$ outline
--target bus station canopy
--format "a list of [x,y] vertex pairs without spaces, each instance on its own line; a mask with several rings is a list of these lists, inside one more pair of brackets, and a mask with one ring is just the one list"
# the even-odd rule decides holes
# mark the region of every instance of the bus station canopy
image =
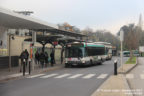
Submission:
[[[61,45],[63,46],[68,43],[74,42],[78,41],[76,42],[83,42],[83,41],[78,39],[68,38],[64,36],[60,35],[49,35],[47,36],[43,35],[45,36],[39,35],[38,35],[36,39],[38,41],[35,41],[40,43],[40,44],[44,45],[48,43],[53,44],[55,42],[56,42]],[[25,39],[24,41],[32,42],[32,38],[27,38],[29,39]]]
[[35,31],[37,31],[45,32],[52,33],[63,34],[64,35],[76,37],[86,37],[86,35],[78,33],[68,31],[57,29],[39,29]]
[[21,14],[16,13],[13,11],[6,9],[0,7],[0,26],[3,26],[10,29],[30,29],[32,30],[43,31],[41,32],[45,31],[50,33],[54,33],[66,35],[77,37],[79,37],[86,36],[78,33],[66,31],[58,29],[58,26],[55,24],[51,24],[41,20],[34,18],[30,16],[28,16]]
[[[47,36],[43,35],[45,36],[39,35],[37,36],[36,37],[36,42],[38,42],[43,45],[44,43],[44,45],[48,43],[52,44],[53,42],[57,41],[58,38],[62,38],[62,36],[60,35],[51,35]],[[29,39],[25,39],[24,41],[32,42],[32,38],[27,38]]]
[[58,26],[53,24],[48,23],[41,20],[39,20],[30,16],[28,16],[21,14],[16,13],[10,10],[4,9],[5,8],[0,8],[0,25],[8,28],[15,29],[51,29],[58,28]]

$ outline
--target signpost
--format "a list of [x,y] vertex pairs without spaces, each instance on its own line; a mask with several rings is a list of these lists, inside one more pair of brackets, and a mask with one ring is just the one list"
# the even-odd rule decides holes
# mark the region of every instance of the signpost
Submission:
[[121,60],[122,72],[123,70],[123,45],[124,33],[122,29],[120,32],[120,36],[121,48]]

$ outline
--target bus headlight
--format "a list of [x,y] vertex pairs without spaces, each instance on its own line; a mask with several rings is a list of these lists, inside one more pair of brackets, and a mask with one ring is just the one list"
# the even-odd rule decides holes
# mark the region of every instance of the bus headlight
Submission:
[[65,59],[65,63],[68,63],[68,61],[69,60]]
[[82,63],[85,63],[85,60],[82,60]]

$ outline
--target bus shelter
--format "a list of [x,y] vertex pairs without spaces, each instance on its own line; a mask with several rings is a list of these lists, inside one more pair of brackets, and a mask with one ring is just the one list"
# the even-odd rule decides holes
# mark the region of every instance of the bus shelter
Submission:
[[[82,40],[71,38],[69,36],[69,38],[62,35],[52,35],[44,36],[46,35],[42,36],[38,35],[36,39],[37,41],[36,42],[40,43],[42,46],[42,51],[44,54],[45,50],[45,45],[49,43],[50,44],[53,46],[53,50],[55,54],[55,49],[56,45],[61,45],[62,49],[61,50],[61,64],[63,61],[63,55],[65,46],[67,43],[76,42],[84,42]],[[27,38],[29,39],[25,39],[24,41],[32,42],[32,38]]]
[[[72,32],[62,31],[64,30],[59,30],[57,25],[55,24],[48,23],[44,21],[40,20],[30,16],[26,16],[21,14],[16,13],[13,11],[6,9],[0,7],[0,26],[2,26],[6,28],[7,29],[27,29],[32,30],[32,41],[33,43],[37,41],[36,38],[36,32],[41,31],[43,32],[47,32],[57,34],[63,34],[71,36],[80,37],[81,37],[84,35]],[[8,44],[8,48],[9,52],[8,51],[9,56],[9,60],[6,61],[9,61],[8,67],[9,65],[9,72],[11,69],[11,49],[10,51],[11,47],[10,49],[11,45],[12,47],[11,42],[12,34],[8,34],[9,38],[9,40],[7,44]],[[43,43],[42,41],[44,40],[41,40],[42,38],[40,40],[43,44],[43,46],[46,42]],[[0,33],[4,33],[5,32],[0,32]]]

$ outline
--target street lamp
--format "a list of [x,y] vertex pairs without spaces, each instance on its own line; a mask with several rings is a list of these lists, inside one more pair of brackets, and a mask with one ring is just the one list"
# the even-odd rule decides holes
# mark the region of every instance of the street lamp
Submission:
[[120,31],[120,36],[121,48],[121,60],[122,72],[123,70],[123,45],[124,33],[122,29]]
[[14,40],[14,34],[9,33],[8,35],[9,37],[9,71],[11,71],[11,39]]

